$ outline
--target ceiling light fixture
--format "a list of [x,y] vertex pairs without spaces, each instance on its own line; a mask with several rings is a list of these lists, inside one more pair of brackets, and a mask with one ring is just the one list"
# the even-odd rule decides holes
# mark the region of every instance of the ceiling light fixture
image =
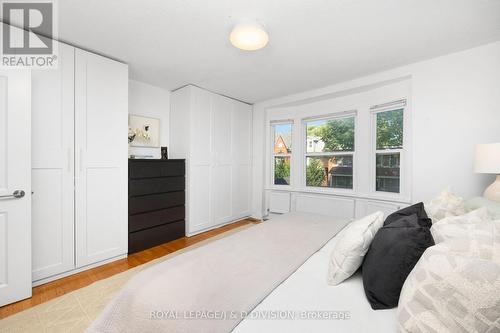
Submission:
[[230,43],[237,48],[248,51],[252,51],[260,49],[264,47],[268,44],[269,38],[267,33],[262,26],[256,23],[243,23],[235,26],[232,31],[230,35]]

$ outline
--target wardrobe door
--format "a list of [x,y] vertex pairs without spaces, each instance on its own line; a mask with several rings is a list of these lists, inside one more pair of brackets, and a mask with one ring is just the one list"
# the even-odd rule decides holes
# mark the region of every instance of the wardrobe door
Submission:
[[127,156],[128,146],[127,142],[128,124],[128,69],[125,65],[109,59],[77,49],[75,60],[75,91],[76,171],[76,255],[78,268],[127,253]]
[[188,205],[189,209],[188,224],[188,234],[209,228],[212,224],[211,211],[211,180],[212,148],[211,144],[212,128],[211,124],[212,120],[210,102],[211,104],[211,93],[191,86],[192,96],[192,104],[190,122],[190,152],[188,177],[189,191],[188,189],[189,196]]
[[233,219],[245,217],[250,215],[251,165],[251,120],[252,122],[251,106],[246,104],[235,101],[231,127],[232,131],[232,180],[231,184],[232,188],[232,215]]
[[231,221],[232,213],[232,200],[231,193],[232,171],[232,130],[231,132],[233,109],[233,100],[216,94],[212,96],[213,127],[212,134],[213,140],[212,147],[214,162],[212,166],[212,174],[211,181],[212,189],[213,225],[217,225]]
[[74,48],[65,44],[59,43],[58,65],[57,69],[32,71],[32,225],[32,279],[35,281],[70,270],[74,268],[74,90]]

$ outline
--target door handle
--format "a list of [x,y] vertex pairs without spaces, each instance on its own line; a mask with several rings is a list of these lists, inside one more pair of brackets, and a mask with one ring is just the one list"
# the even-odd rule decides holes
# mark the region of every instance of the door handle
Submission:
[[67,171],[70,172],[71,172],[72,158],[72,152],[71,148],[68,148],[67,153],[68,156],[66,157],[68,158],[67,163]]
[[0,196],[0,198],[17,198],[15,199],[23,198],[25,195],[25,191],[21,190],[16,190],[10,195],[4,195]]

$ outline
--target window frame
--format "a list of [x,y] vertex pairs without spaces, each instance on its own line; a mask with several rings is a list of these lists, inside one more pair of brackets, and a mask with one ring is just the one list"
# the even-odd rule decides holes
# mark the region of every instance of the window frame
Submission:
[[[308,191],[344,194],[353,194],[357,193],[357,154],[356,154],[358,143],[358,119],[356,110],[347,111],[327,114],[317,116],[301,118],[302,126],[302,142],[301,146],[303,150],[302,153],[302,170],[301,174],[302,182],[302,188]],[[354,147],[352,151],[323,152],[315,153],[311,153],[307,152],[307,123],[310,122],[315,121],[351,118],[354,118]],[[316,186],[307,186],[307,158],[310,157],[333,156],[344,156],[348,155],[352,156],[353,164],[353,171],[352,175],[353,185],[351,189],[345,188],[326,187]]]
[[[271,167],[270,178],[270,185],[275,188],[280,189],[291,187],[293,182],[293,176],[292,178],[293,168],[293,156],[294,150],[293,145],[294,133],[294,120],[288,119],[284,120],[274,120],[269,122],[270,128],[270,154],[271,158],[270,163]],[[290,140],[292,144],[292,148],[291,153],[281,154],[274,154],[275,134],[275,125],[291,125]],[[290,161],[290,179],[289,184],[275,184],[275,157],[288,157]]]
[[[372,195],[376,197],[384,197],[384,198],[401,200],[407,197],[407,167],[408,137],[408,114],[407,116],[408,108],[406,99],[401,99],[395,101],[373,106],[370,107],[371,127],[371,152],[370,156],[371,162],[371,168],[370,187]],[[403,129],[402,148],[384,149],[377,149],[377,114],[392,111],[400,110],[403,109]],[[399,166],[399,192],[378,191],[376,188],[377,177],[376,172],[377,162],[376,164],[377,155],[388,155],[395,154],[399,152],[399,157],[400,161]]]

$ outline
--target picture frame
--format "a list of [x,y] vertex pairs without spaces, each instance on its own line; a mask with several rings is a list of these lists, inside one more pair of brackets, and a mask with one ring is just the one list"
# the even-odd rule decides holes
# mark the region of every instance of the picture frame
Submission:
[[149,117],[142,116],[138,115],[129,115],[129,145],[132,147],[141,147],[156,148],[160,148],[160,119]]

